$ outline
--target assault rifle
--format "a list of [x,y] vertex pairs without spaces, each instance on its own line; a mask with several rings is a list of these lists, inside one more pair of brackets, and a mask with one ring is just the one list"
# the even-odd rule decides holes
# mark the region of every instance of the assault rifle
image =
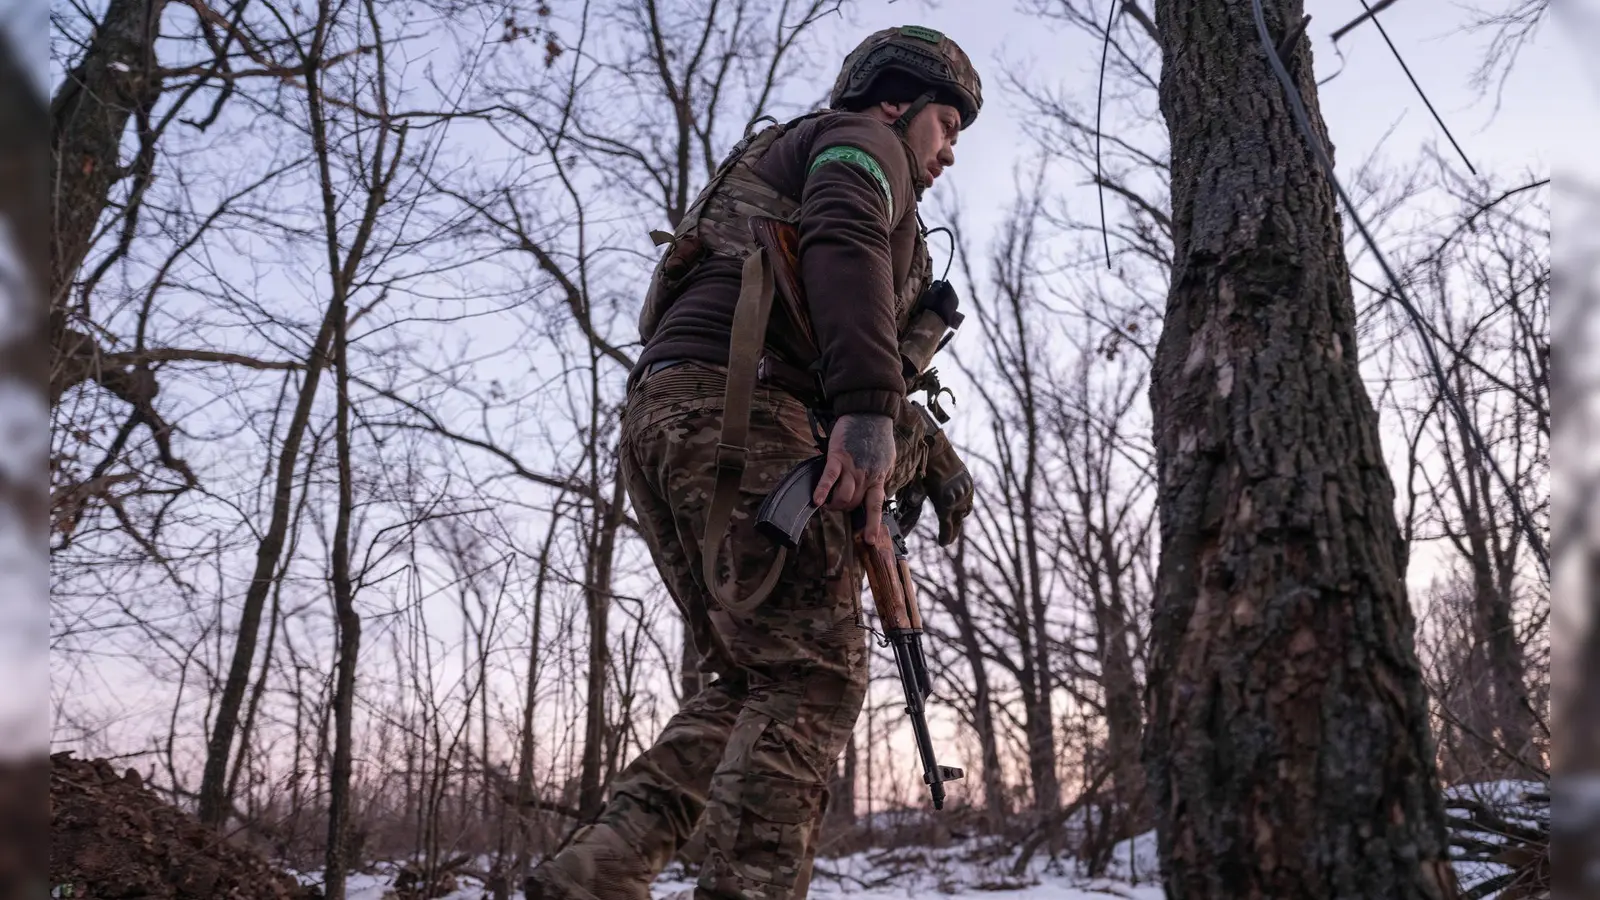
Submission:
[[[922,645],[922,624],[904,542],[892,500],[884,505],[883,528],[874,538],[864,534],[865,510],[855,509],[852,520],[856,554],[864,566],[883,634],[883,644],[893,648],[926,784],[936,810],[943,807],[946,796],[944,783],[963,778],[963,769],[937,764],[923,706],[932,693],[931,679]],[[787,548],[796,547],[805,526],[816,511],[812,496],[826,459],[819,455],[793,468],[765,500],[758,513],[757,528]]]

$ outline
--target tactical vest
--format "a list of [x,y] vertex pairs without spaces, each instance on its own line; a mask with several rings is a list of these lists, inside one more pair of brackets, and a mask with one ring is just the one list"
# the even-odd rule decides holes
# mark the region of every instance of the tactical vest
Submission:
[[[652,275],[639,316],[640,339],[649,342],[671,302],[680,294],[699,263],[714,256],[743,261],[757,249],[748,225],[751,216],[764,216],[797,225],[799,201],[784,195],[756,174],[756,166],[777,139],[801,122],[824,115],[845,115],[825,109],[745,135],[718,167],[712,178],[696,197],[673,232],[655,231],[650,233],[657,246],[667,246]],[[916,303],[931,281],[931,262],[924,237],[918,229],[907,274],[896,290],[895,322],[908,382],[925,372],[947,329],[942,319],[932,313],[914,317]],[[818,351],[803,336],[810,333],[808,311],[784,303],[786,312],[801,333],[792,337],[805,358],[786,360],[802,369],[815,364]]]
[[[657,231],[650,233],[657,246],[667,246],[653,273],[639,317],[640,337],[648,343],[670,305],[681,292],[699,264],[712,257],[742,260],[741,286],[731,331],[721,437],[718,443],[716,482],[710,503],[702,552],[702,580],[715,600],[741,614],[758,606],[774,588],[788,553],[781,545],[763,582],[749,598],[725,597],[719,583],[718,563],[745,466],[751,403],[762,361],[773,342],[768,326],[773,299],[780,299],[796,333],[781,343],[797,347],[800,358],[783,361],[805,371],[816,366],[820,355],[811,335],[809,311],[776,287],[774,267],[753,232],[752,218],[765,217],[797,226],[799,204],[756,175],[756,166],[777,139],[801,122],[836,111],[819,111],[745,135],[726,157],[672,232]],[[895,318],[907,393],[926,388],[932,398],[939,389],[928,364],[945,339],[948,326],[938,314],[916,306],[931,280],[931,264],[924,236],[918,228],[907,274],[896,289]],[[928,452],[926,437],[935,426],[922,406],[907,401],[895,421],[897,460],[886,487],[891,495],[921,476]]]

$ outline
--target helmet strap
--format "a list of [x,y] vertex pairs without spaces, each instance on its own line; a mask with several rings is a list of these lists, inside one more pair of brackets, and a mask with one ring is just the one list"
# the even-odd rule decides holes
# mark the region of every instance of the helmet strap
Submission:
[[915,100],[911,104],[897,119],[892,126],[899,135],[904,138],[912,121],[935,97],[935,91],[926,91]]

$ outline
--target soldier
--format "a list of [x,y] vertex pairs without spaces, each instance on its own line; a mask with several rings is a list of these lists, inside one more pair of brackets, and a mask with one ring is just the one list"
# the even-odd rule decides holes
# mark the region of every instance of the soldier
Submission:
[[[529,877],[528,897],[580,900],[648,900],[653,879],[703,823],[707,847],[695,898],[787,898],[805,896],[830,773],[857,717],[867,688],[867,637],[861,622],[861,571],[853,561],[850,511],[864,507],[867,529],[880,528],[883,500],[898,493],[912,506],[929,497],[938,516],[941,545],[953,542],[972,503],[972,478],[924,411],[907,399],[948,327],[959,322],[954,292],[930,288],[930,265],[916,206],[922,194],[954,160],[953,145],[981,108],[981,83],[964,51],[938,31],[912,25],[874,33],[846,58],[827,109],[745,136],[672,234],[654,233],[667,248],[650,286],[639,323],[645,347],[630,380],[620,448],[621,471],[643,534],[670,592],[686,617],[710,684],[685,702],[652,747],[619,774],[604,812]],[[760,501],[794,465],[815,455],[825,425],[826,466],[814,498],[823,507],[787,555],[754,527]],[[775,294],[769,254],[755,253],[749,219],[766,215],[798,226],[798,293],[762,326]]]

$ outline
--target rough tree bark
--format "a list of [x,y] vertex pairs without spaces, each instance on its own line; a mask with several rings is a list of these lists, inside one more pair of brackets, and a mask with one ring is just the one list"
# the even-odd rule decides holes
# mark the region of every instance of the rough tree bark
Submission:
[[[1354,308],[1334,194],[1292,119],[1283,87],[1274,79],[1246,0],[1161,0],[1155,6],[1163,56],[1160,98],[1171,139],[1174,271],[1150,390],[1157,444],[1162,553],[1152,638],[1151,707],[1143,753],[1159,818],[1159,849],[1169,898],[1445,898],[1455,895],[1421,677],[1413,645],[1414,622],[1403,585],[1402,549],[1374,411],[1358,371]],[[1322,140],[1326,140],[1307,46],[1297,39],[1287,61]],[[1267,20],[1275,42],[1304,14],[1300,0],[1267,0]]]
[[154,52],[157,29],[166,0],[111,0],[82,59],[64,78],[51,102],[52,144],[54,155],[51,231],[52,268],[49,288],[52,312],[64,305],[69,287],[89,249],[96,227],[113,185],[130,173],[119,164],[122,142],[130,117],[147,115],[161,94],[162,82]]

